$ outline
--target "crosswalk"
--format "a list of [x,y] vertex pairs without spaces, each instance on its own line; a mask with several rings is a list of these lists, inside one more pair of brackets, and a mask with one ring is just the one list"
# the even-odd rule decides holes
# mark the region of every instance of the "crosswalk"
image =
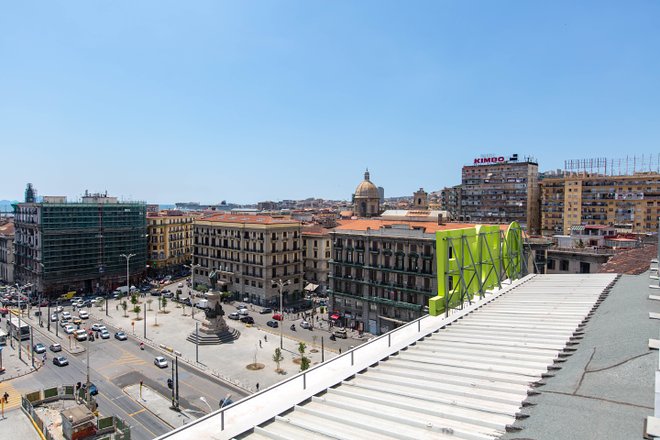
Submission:
[[4,406],[4,411],[7,412],[14,409],[19,408],[21,404],[21,392],[12,386],[12,384],[7,382],[0,382],[0,398],[5,395],[5,391],[9,395],[8,402]]
[[115,368],[119,366],[129,365],[130,366],[137,366],[147,364],[146,361],[128,352],[124,352],[122,355],[111,362],[105,365],[100,366],[96,366],[95,369],[100,370],[108,368]]

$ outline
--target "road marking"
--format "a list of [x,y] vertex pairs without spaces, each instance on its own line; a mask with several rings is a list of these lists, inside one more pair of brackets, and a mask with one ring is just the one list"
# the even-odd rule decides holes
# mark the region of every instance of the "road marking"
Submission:
[[9,383],[5,382],[0,382],[0,399],[6,391],[9,395],[8,403],[5,403],[4,410],[7,411],[20,407],[21,403],[21,393]]
[[[147,428],[145,424],[136,419],[134,419],[135,422],[141,425],[143,429],[144,429],[151,434],[154,438],[158,436],[153,432]],[[105,398],[104,400],[108,401],[108,402],[117,407],[120,411],[125,413],[128,415],[124,409],[124,408],[115,403],[113,399],[111,399]],[[156,417],[156,419],[162,422],[161,420]],[[140,413],[139,412],[139,411],[135,413],[134,414]],[[123,397],[125,396],[120,396]]]
[[143,408],[135,412],[127,414],[129,415],[127,416],[133,417],[135,415],[143,412],[146,411],[146,408]]

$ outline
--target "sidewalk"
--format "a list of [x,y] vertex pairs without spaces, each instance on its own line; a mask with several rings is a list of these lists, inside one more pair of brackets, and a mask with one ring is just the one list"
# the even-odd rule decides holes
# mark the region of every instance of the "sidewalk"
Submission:
[[134,384],[124,388],[124,392],[130,397],[168,425],[174,429],[198,418],[204,414],[196,414],[198,411],[189,411],[183,408],[179,412],[170,408],[172,404],[171,399],[164,396],[146,386],[142,386],[142,391],[140,395],[140,384]]
[[[299,355],[297,341],[284,337],[282,355],[284,359],[280,364],[280,368],[284,370],[284,374],[279,374],[275,371],[276,363],[272,360],[275,349],[279,347],[279,337],[256,327],[249,327],[239,322],[227,320],[227,324],[241,333],[238,340],[226,344],[206,346],[199,346],[199,363],[196,362],[195,345],[186,340],[187,336],[195,331],[195,323],[201,324],[205,316],[203,312],[196,311],[194,320],[190,314],[191,308],[186,307],[186,316],[182,316],[182,309],[177,307],[176,303],[170,302],[167,307],[168,313],[160,313],[155,310],[147,310],[147,339],[143,339],[144,327],[144,320],[136,320],[135,313],[129,313],[125,318],[122,310],[114,308],[118,301],[111,300],[109,310],[110,316],[106,316],[104,311],[97,308],[92,308],[89,326],[95,322],[101,322],[123,330],[136,341],[142,341],[154,347],[158,347],[167,354],[174,352],[181,353],[180,359],[197,368],[233,384],[249,392],[255,392],[258,384],[261,390],[301,371],[299,365],[293,362]],[[307,344],[306,356],[311,360],[311,365],[321,362],[320,341],[317,347]],[[264,368],[256,370],[247,370],[247,364],[262,364]],[[325,360],[337,355],[326,349]],[[153,309],[158,309],[155,301],[151,304]],[[148,309],[148,304],[144,303],[140,307]]]
[[17,409],[10,411],[5,411],[4,418],[0,417],[0,440],[14,440],[18,439],[23,440],[40,440],[43,438],[38,434],[37,430],[27,415],[21,409]]

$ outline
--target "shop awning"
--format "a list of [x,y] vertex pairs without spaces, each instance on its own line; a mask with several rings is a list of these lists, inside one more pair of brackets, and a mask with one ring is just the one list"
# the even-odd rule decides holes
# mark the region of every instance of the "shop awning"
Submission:
[[331,319],[336,320],[340,318],[341,317],[337,314],[334,314],[330,316]]
[[310,292],[314,292],[319,286],[318,284],[308,283],[304,290]]

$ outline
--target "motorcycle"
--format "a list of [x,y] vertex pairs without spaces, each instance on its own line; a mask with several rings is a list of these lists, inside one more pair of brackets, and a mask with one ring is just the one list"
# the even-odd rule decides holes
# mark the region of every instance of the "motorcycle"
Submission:
[[290,328],[292,331],[296,331],[296,328],[294,324],[292,324]]
[[144,343],[141,343],[139,344],[140,350],[144,350]]

